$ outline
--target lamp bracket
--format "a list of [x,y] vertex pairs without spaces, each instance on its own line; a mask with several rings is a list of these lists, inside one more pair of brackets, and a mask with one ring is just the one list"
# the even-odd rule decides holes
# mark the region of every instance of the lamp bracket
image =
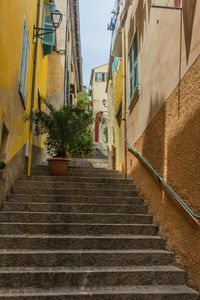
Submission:
[[[43,36],[49,34],[53,33],[57,30],[54,28],[50,29],[37,27],[34,26],[33,34],[33,38],[37,37],[41,39],[43,39]],[[44,31],[46,32],[41,32]]]

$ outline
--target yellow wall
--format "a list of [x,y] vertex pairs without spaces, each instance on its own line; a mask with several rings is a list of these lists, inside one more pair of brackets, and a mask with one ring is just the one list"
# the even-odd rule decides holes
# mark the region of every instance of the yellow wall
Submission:
[[[115,115],[117,114],[119,107],[120,104],[122,100],[122,62],[120,62],[119,68],[116,75],[115,79],[114,88],[114,99],[115,111]],[[120,149],[119,144],[119,130],[120,130],[118,121],[115,118],[115,124],[116,142],[116,168],[117,170],[121,170],[121,165],[119,157],[120,156],[119,149]]]
[[[9,135],[7,147],[6,161],[8,162],[23,146],[28,141],[29,133],[29,124],[24,122],[24,113],[30,113],[30,111],[33,64],[34,54],[33,29],[33,25],[36,24],[37,14],[37,0],[9,0],[9,6],[6,0],[0,2],[1,19],[0,36],[0,116],[0,136],[1,134],[2,124],[5,123],[9,131]],[[19,79],[23,31],[24,17],[28,26],[30,47],[28,69],[27,92],[27,105],[25,111],[19,92]],[[35,99],[35,103],[34,107],[37,107],[37,89],[39,88],[41,96],[46,97],[48,58],[43,56],[41,41],[38,42],[38,55],[36,81]],[[41,0],[40,25],[42,20],[43,0]]]

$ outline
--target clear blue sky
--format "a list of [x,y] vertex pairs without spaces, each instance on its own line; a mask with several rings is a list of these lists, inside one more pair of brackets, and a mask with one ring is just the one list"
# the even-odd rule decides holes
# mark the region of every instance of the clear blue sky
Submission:
[[107,25],[110,21],[111,17],[111,12],[113,8],[114,4],[114,0],[79,0],[80,6],[80,18],[81,38],[81,42],[83,62],[83,84],[87,86],[89,85],[90,76],[92,68],[101,65],[108,63],[110,50],[111,35],[111,31],[107,31]]

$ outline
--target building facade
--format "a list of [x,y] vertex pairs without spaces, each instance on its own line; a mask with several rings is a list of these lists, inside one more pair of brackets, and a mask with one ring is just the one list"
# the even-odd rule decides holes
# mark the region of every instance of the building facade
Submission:
[[[0,175],[0,190],[1,196],[0,203],[4,200],[12,184],[22,171],[30,174],[31,168],[43,159],[44,151],[43,137],[37,137],[33,135],[33,129],[29,121],[25,121],[26,117],[33,111],[37,109],[41,110],[45,110],[45,106],[42,102],[42,99],[47,99],[53,104],[57,105],[75,103],[75,98],[82,85],[82,79],[79,16],[79,1],[69,1],[35,0],[31,1],[23,0],[10,0],[9,5],[4,1],[0,1],[1,17],[2,25],[0,29],[0,162],[5,162],[7,165]],[[41,36],[36,39],[36,31],[35,27],[53,29],[53,25],[51,19],[51,14],[56,8],[61,10],[63,17],[63,22],[60,31]],[[39,36],[45,30],[38,30]],[[65,39],[66,32],[67,27],[67,39]],[[71,21],[66,21],[68,16]],[[64,50],[67,43],[67,51]]]
[[77,95],[82,89],[82,61],[81,52],[80,29],[79,2],[78,0],[55,0],[56,8],[61,11],[63,15],[63,19],[61,25],[57,30],[54,51],[49,58],[48,81],[47,98],[50,102],[58,107],[64,103],[72,105],[72,104],[76,104]]
[[95,120],[93,128],[93,136],[94,142],[105,144],[107,144],[107,129],[108,131],[107,122],[107,100],[106,85],[108,77],[108,64],[104,64],[106,65],[99,66],[93,69],[91,73],[90,86],[90,93],[89,91],[92,101],[92,111],[93,117]]
[[[199,198],[200,184],[199,186],[200,166],[199,154],[200,150],[200,141],[198,133],[200,129],[200,37],[199,33],[200,19],[200,3],[196,1],[159,1],[134,0],[130,1],[116,1],[115,11],[116,15],[115,26],[112,37],[111,56],[120,57],[122,64],[122,92],[121,115],[122,137],[121,150],[123,175],[133,178],[144,197],[161,228],[162,234],[166,236],[169,248],[176,251],[176,262],[187,269],[189,283],[196,288],[200,288],[200,276],[198,247],[200,239],[196,223],[197,219],[191,217],[162,187],[159,182],[130,150],[126,140],[141,154],[196,214],[200,214]],[[115,86],[116,78],[113,83],[110,79],[108,84]],[[117,72],[121,73],[119,64]]]

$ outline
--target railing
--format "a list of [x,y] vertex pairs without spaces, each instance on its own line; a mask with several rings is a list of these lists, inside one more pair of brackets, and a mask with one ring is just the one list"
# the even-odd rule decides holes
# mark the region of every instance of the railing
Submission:
[[131,148],[141,159],[148,167],[156,176],[160,182],[162,182],[164,186],[168,189],[177,200],[187,211],[193,217],[199,220],[200,220],[200,216],[194,213],[187,205],[174,191],[164,180],[153,168],[143,157],[130,143],[127,138],[125,141]]

